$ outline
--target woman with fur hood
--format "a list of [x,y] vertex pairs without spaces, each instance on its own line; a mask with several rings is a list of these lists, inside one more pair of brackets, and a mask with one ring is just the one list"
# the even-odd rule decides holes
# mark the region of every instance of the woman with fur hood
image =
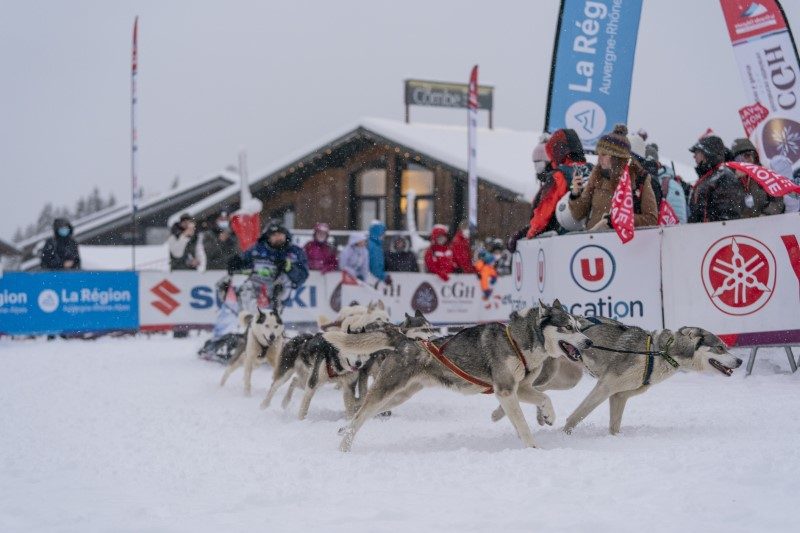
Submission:
[[640,212],[634,212],[634,227],[651,226],[657,225],[658,209],[650,178],[636,160],[631,161],[630,143],[627,137],[627,126],[620,124],[615,126],[612,132],[601,137],[596,146],[598,161],[585,184],[581,176],[576,175],[572,182],[570,198],[568,206],[573,217],[577,220],[587,218],[586,227],[590,230],[611,229],[610,216],[612,199],[625,167],[630,162],[630,174],[633,181],[633,176],[644,175],[639,193]]

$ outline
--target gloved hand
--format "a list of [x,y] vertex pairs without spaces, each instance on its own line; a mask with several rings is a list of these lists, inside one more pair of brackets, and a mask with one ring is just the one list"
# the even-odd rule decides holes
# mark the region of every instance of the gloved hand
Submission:
[[589,229],[589,231],[601,231],[611,229],[612,227],[610,220],[610,215],[607,213],[602,216],[602,217],[596,225]]
[[496,284],[498,278],[495,276],[491,276],[493,277],[490,277],[489,283],[492,285]]
[[392,279],[390,275],[386,274],[384,280],[383,280],[386,285],[392,285]]
[[491,290],[493,289],[488,289],[483,291],[483,298],[481,298],[485,301],[488,300],[491,296],[493,291]]

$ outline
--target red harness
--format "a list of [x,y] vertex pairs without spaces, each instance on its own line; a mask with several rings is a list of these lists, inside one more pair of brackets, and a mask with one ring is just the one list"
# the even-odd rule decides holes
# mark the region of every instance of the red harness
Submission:
[[[494,391],[492,384],[482,380],[466,372],[459,367],[443,353],[446,346],[452,338],[439,347],[428,340],[422,340],[418,341],[423,348],[448,369],[464,380],[470,383],[478,386],[484,388],[483,394],[492,394]],[[511,336],[508,326],[500,324],[504,326],[505,332],[509,342],[522,363],[527,375],[529,371],[527,364],[517,343]]]
[[329,379],[333,379],[339,376],[341,374],[336,373],[332,367],[329,360],[326,359],[326,368]]

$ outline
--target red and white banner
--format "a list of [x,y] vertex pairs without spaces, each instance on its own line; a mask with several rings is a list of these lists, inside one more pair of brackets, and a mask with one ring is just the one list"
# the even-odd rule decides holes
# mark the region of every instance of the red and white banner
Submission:
[[239,154],[240,196],[240,208],[231,217],[231,228],[237,236],[240,249],[244,251],[252,247],[257,241],[261,232],[261,212],[263,205],[261,201],[253,197],[250,191],[247,166],[246,152],[243,149]]
[[138,181],[137,161],[138,141],[138,135],[136,119],[137,89],[138,59],[138,16],[135,16],[132,39],[131,83],[131,194],[132,206],[134,213],[138,208],[142,191]]
[[663,229],[662,241],[663,301],[665,326],[672,329],[685,325],[702,327],[719,334],[728,345],[780,344],[800,341],[800,322],[796,311],[800,306],[800,247],[797,243],[800,236],[800,219],[796,213],[718,223],[694,224]]
[[796,168],[800,167],[800,66],[796,49],[793,44],[789,26],[777,0],[720,0],[737,61],[748,105],[740,111],[745,131],[759,151],[762,164],[773,169]]
[[613,227],[622,242],[626,243],[634,238],[634,209],[630,176],[628,166],[626,165],[614,193],[612,200],[610,219]]
[[478,65],[475,65],[471,72],[469,84],[468,101],[468,159],[467,163],[468,171],[468,219],[470,231],[474,234],[477,229],[478,218],[477,203],[477,172],[476,168],[477,150],[477,133],[478,99]]
[[660,226],[670,226],[679,224],[680,222],[673,208],[666,199],[662,199],[661,204],[659,210],[658,220],[657,224]]
[[793,192],[800,193],[800,185],[796,185],[793,181],[779,174],[774,171],[755,164],[739,162],[729,162],[725,164],[731,169],[740,171],[748,175],[766,192],[771,196],[776,197],[783,196]]

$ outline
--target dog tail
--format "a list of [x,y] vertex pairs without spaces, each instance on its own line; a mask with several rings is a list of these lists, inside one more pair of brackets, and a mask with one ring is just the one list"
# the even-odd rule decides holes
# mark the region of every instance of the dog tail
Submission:
[[330,331],[323,334],[323,338],[328,342],[341,351],[353,355],[369,355],[382,350],[392,350],[395,348],[390,343],[389,337],[385,332],[377,331],[362,333],[348,333],[345,331]]

